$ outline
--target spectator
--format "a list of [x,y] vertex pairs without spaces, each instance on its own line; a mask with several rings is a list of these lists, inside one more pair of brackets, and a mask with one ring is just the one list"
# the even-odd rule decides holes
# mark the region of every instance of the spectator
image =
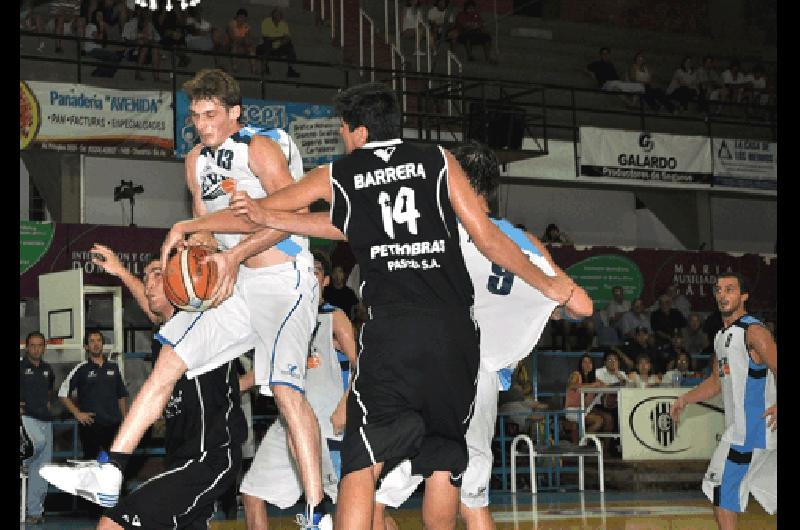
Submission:
[[123,58],[124,52],[109,49],[107,43],[109,39],[108,32],[108,28],[104,20],[103,11],[98,9],[93,12],[90,21],[85,27],[85,37],[93,40],[86,40],[83,44],[84,50],[89,57],[108,63],[110,66],[97,66],[90,75],[97,77],[114,77],[117,70],[117,66]]
[[353,319],[353,308],[359,302],[353,290],[345,285],[345,275],[342,266],[338,265],[333,268],[331,276],[332,282],[324,288],[323,295],[326,302],[343,310],[349,318]]
[[686,319],[681,312],[672,307],[672,299],[669,294],[664,294],[659,297],[659,306],[658,310],[651,313],[651,328],[654,332],[655,344],[658,347],[669,344],[671,339],[674,334],[679,334],[681,329],[687,325]]
[[[607,46],[599,49],[599,59],[587,64],[585,71],[589,75],[594,79],[601,90],[608,91],[616,91],[628,93],[641,93],[645,90],[641,83],[621,81],[616,69],[610,59],[610,50]],[[636,100],[630,99],[634,96],[623,96],[623,100],[627,106],[633,106]]]
[[[606,352],[604,356],[604,366],[595,370],[596,379],[603,382],[607,386],[624,386],[628,384],[628,379],[626,375],[619,367],[619,356],[614,350]],[[599,408],[609,414],[613,421],[613,426],[609,432],[618,432],[617,417],[618,401],[618,397],[616,393],[604,394],[598,409]]]
[[686,296],[681,293],[678,285],[674,284],[669,286],[665,292],[672,298],[672,307],[680,311],[684,318],[688,318],[692,311],[691,303]]
[[654,358],[656,351],[652,344],[650,332],[646,327],[641,326],[634,329],[633,340],[629,339],[620,347],[613,347],[612,351],[616,352],[619,357],[625,365],[627,370],[633,370],[635,366],[635,360],[642,354],[648,355],[652,359]]
[[591,318],[585,318],[575,326],[573,334],[571,338],[573,342],[570,349],[577,351],[588,351],[598,347],[598,339],[595,326],[595,320]]
[[45,351],[45,336],[36,330],[27,335],[25,356],[20,360],[20,406],[21,420],[33,446],[33,454],[23,462],[28,477],[27,488],[25,524],[43,524],[44,503],[48,488],[47,483],[39,474],[39,469],[51,461],[53,444],[51,402],[55,378],[52,368],[43,358]]
[[406,57],[410,56],[413,52],[423,55],[424,35],[420,33],[420,50],[416,50],[417,21],[422,13],[422,8],[419,0],[406,0],[401,15],[401,28],[400,26],[403,53]]
[[643,302],[641,298],[636,298],[632,301],[630,311],[624,314],[620,321],[620,332],[623,339],[633,339],[636,328],[641,327],[645,328],[650,333],[652,333],[649,315],[645,311]]
[[512,374],[512,384],[517,385],[521,388],[525,397],[533,395],[533,388],[532,381],[527,366],[529,363],[529,356],[520,361],[519,361]]
[[547,243],[573,244],[572,240],[565,232],[561,232],[557,225],[553,223],[549,223],[546,228],[544,234],[541,239],[542,242]]
[[765,69],[759,62],[753,68],[751,73],[745,76],[746,81],[750,84],[752,92],[751,102],[755,105],[768,105],[770,101],[770,95],[768,91],[768,84]]
[[[50,9],[49,13],[52,18],[46,25],[46,29],[50,32],[60,35],[67,33],[75,33],[78,18],[80,13],[80,0],[52,0],[46,4]],[[55,39],[55,53],[63,53],[62,42],[60,39]]]
[[75,34],[85,36],[86,32],[86,26],[93,21],[94,13],[99,7],[99,0],[81,0],[79,6],[79,11],[75,22],[76,26],[75,30]]
[[[605,387],[606,384],[596,379],[596,372],[593,358],[587,353],[579,359],[577,368],[581,378],[581,387]],[[608,432],[613,431],[614,421],[613,417],[606,411],[599,407],[593,407],[590,413],[598,416],[602,418],[602,425],[603,431]],[[596,394],[586,394],[583,404],[587,407],[594,401]],[[578,401],[576,406],[580,406],[580,398],[578,393]]]
[[[153,80],[160,81],[158,69],[160,60],[159,48],[155,47],[161,39],[152,22],[150,11],[144,8],[138,7],[133,18],[129,19],[125,25],[122,37],[124,41],[132,45],[128,50],[128,59],[136,62],[138,66],[142,67],[146,64],[153,64]],[[140,70],[136,70],[134,76],[136,80],[144,79]]]
[[665,384],[672,384],[677,379],[681,385],[686,383],[687,380],[694,379],[699,381],[693,381],[692,384],[699,383],[703,375],[695,371],[691,355],[687,351],[682,351],[676,355],[672,362],[673,367],[665,373],[663,380]]
[[128,20],[129,14],[126,3],[121,0],[103,0],[102,11],[109,30],[109,38],[112,40],[118,40]]
[[680,334],[676,334],[671,338],[669,343],[661,347],[656,349],[656,354],[653,359],[654,361],[654,371],[660,374],[664,374],[675,367],[675,361],[680,354],[687,353]]
[[721,76],[716,67],[713,57],[706,55],[703,60],[703,65],[697,69],[697,80],[699,92],[706,101],[715,101],[720,99],[720,91],[723,86]]
[[690,56],[685,56],[678,69],[675,70],[673,77],[666,91],[666,95],[677,101],[684,111],[688,111],[688,105],[690,101],[697,101],[700,109],[705,111],[705,102],[702,95],[698,90],[697,83],[697,73],[694,67]]
[[[186,44],[188,48],[193,49],[207,51],[224,52],[229,46],[226,33],[218,28],[213,27],[207,19],[203,18],[200,6],[191,6],[187,11],[188,16],[186,20]],[[219,57],[214,54],[214,61],[215,67],[219,67]]]
[[697,313],[692,313],[689,317],[687,326],[681,330],[682,342],[687,352],[693,355],[706,351],[709,346],[709,340],[702,328],[700,317]]
[[[22,30],[35,31],[39,33],[45,33],[44,17],[39,13],[35,12],[33,0],[25,0],[21,3],[20,14],[20,29]],[[42,52],[45,47],[45,41],[40,39],[37,49],[38,52]],[[22,44],[20,44],[20,48],[22,49]]]
[[454,41],[457,35],[457,31],[455,27],[455,15],[449,6],[449,0],[436,0],[428,12],[427,19],[435,39],[434,54],[437,54],[442,42],[447,42],[451,53],[454,48]]
[[489,48],[491,41],[491,35],[485,30],[483,19],[477,11],[474,0],[465,0],[463,7],[463,11],[459,13],[456,19],[457,41],[465,46],[467,57],[470,62],[475,60],[472,50],[472,45],[478,45],[482,47],[484,55],[486,61],[495,65],[497,61],[491,56]]
[[627,313],[631,308],[630,302],[624,299],[624,292],[622,286],[617,285],[612,287],[612,301],[607,305],[606,310],[608,317],[609,325],[615,328],[620,328],[621,320],[625,313]]
[[[102,449],[108,452],[127,408],[126,400],[128,393],[117,364],[107,359],[103,352],[104,337],[102,333],[96,330],[89,330],[86,334],[84,344],[89,358],[75,366],[62,383],[59,392],[59,397],[64,405],[74,416],[78,423],[78,430],[83,450],[83,459],[94,460]],[[77,391],[77,406],[70,396],[73,391]]]
[[674,112],[674,107],[664,92],[653,84],[652,75],[642,52],[637,52],[631,65],[628,72],[628,80],[632,82],[637,82],[642,84],[644,88],[644,93],[639,96],[648,106],[652,110],[656,112],[663,106],[670,112]]
[[545,417],[541,414],[535,414],[534,410],[547,409],[546,405],[526,396],[522,388],[518,385],[512,385],[508,391],[500,394],[502,401],[497,411],[504,416],[507,423],[515,425],[517,432],[524,433],[534,437],[536,436],[535,429],[535,425]]
[[[230,52],[234,54],[246,54],[251,56],[255,56],[255,46],[252,41],[251,30],[248,20],[248,13],[246,9],[242,8],[237,10],[234,18],[228,23],[228,39],[230,47]],[[250,70],[252,74],[256,74],[256,65],[254,59],[250,59]],[[231,57],[231,68],[234,73],[237,69],[236,58]]]
[[[593,384],[584,384],[580,371],[574,371],[569,375],[567,386],[564,405],[564,409],[568,411],[565,415],[566,422],[578,423],[580,419],[578,413],[580,410],[580,388],[585,387],[592,387],[601,385],[603,383],[595,381]],[[604,420],[606,413],[602,412],[595,407],[585,416],[586,433],[590,433],[606,431],[606,423],[610,428],[613,424],[613,421],[609,419],[608,423]],[[573,433],[572,442],[577,444],[577,425],[573,426],[569,429]],[[593,394],[586,394],[584,400],[586,404],[590,403],[594,396]]]
[[157,13],[153,22],[157,32],[161,36],[160,43],[166,48],[172,49],[178,58],[177,67],[184,67],[189,65],[190,59],[182,50],[187,47],[186,40],[186,15],[184,11],[180,9],[174,9],[167,11],[163,6]]
[[721,100],[725,102],[734,103],[739,103],[748,98],[750,91],[749,85],[744,73],[740,69],[740,63],[737,59],[733,59],[729,64],[729,68],[721,73],[721,77],[723,85],[721,92]]
[[[259,55],[263,55],[267,58],[287,58],[289,62],[287,64],[287,77],[300,77],[299,73],[293,69],[292,64],[297,59],[291,38],[287,22],[284,19],[281,9],[276,7],[271,11],[271,16],[264,19],[261,25],[261,30],[263,42],[256,50]],[[269,68],[267,64],[265,73],[269,73]]]
[[652,372],[652,363],[648,354],[640,354],[636,359],[636,370],[631,372],[628,374],[629,382],[635,386],[643,388],[645,387],[658,385],[662,382],[660,376]]

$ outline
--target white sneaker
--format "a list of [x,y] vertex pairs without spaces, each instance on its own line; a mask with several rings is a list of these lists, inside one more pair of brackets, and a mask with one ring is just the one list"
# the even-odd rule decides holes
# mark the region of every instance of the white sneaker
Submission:
[[101,463],[94,461],[73,461],[65,465],[51,464],[42,466],[39,472],[41,477],[58,488],[73,495],[77,495],[103,507],[113,507],[118,503],[122,480],[122,474],[116,466],[110,463]]

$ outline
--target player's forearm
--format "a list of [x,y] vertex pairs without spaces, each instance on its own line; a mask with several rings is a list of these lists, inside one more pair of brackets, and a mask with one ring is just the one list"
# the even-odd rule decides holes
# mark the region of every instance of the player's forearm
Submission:
[[118,277],[132,294],[136,302],[152,323],[160,323],[160,318],[149,310],[149,303],[146,296],[144,283],[138,278],[132,274],[126,268],[117,275]]
[[301,213],[268,210],[265,221],[270,227],[292,233],[297,234],[334,240],[344,240],[345,238],[341,231],[330,222],[329,214],[325,212]]
[[80,410],[69,397],[61,397],[59,398],[62,403],[68,410],[73,416],[77,416],[81,412]]
[[181,221],[175,224],[173,229],[179,229],[182,233],[187,234],[203,231],[219,233],[251,233],[262,229],[264,227],[254,223],[245,217],[237,215],[229,209],[223,209],[218,211],[209,213],[187,220]]
[[720,393],[721,386],[718,378],[713,375],[706,379],[694,388],[682,396],[687,403],[698,403],[709,399]]
[[248,258],[272,247],[290,235],[286,232],[270,228],[262,229],[251,236],[243,240],[230,250],[237,262],[241,263]]

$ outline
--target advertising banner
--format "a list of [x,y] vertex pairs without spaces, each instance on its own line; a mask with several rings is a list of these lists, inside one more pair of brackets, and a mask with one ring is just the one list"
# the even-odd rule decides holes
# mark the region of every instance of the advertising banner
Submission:
[[759,140],[720,138],[713,138],[712,143],[714,162],[713,185],[767,189],[777,189],[777,143]]
[[[242,98],[242,120],[245,124],[270,128],[282,128],[292,136],[302,156],[304,167],[308,169],[333,161],[344,154],[344,145],[339,134],[340,119],[335,116],[333,106]],[[197,142],[199,138],[190,118],[189,111],[189,101],[185,92],[177,91],[176,132],[176,156],[183,159]]]
[[624,388],[619,391],[618,407],[623,460],[663,460],[710,459],[725,428],[725,423],[722,396],[718,395],[706,402],[688,405],[682,413],[678,424],[672,421],[670,414],[673,403],[681,395],[691,389],[685,388]]
[[72,153],[147,156],[172,156],[174,145],[172,95],[170,91],[136,90],[119,90],[79,84],[26,81],[20,81],[20,149],[45,149]]
[[607,177],[629,180],[656,181],[660,182],[710,184],[712,177],[712,163],[710,147],[710,139],[706,137],[665,134],[590,127],[580,127],[580,176]]

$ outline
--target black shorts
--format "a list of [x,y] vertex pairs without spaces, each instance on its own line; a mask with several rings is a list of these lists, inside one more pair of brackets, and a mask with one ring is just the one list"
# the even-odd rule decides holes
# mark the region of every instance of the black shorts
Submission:
[[458,486],[468,461],[465,436],[472,413],[479,362],[479,343],[477,326],[466,308],[447,310],[402,306],[398,305],[390,308],[371,308],[371,319],[364,324],[361,337],[362,344],[352,390],[349,395],[347,406],[348,419],[342,447],[342,476],[384,461],[384,474],[405,458],[411,458],[413,472],[427,477],[434,471],[450,471],[453,484]]
[[151,529],[206,529],[214,511],[214,502],[235,482],[241,463],[241,447],[237,443],[235,447],[214,449],[197,458],[177,462],[166,471],[152,478],[121,500],[116,506],[107,510],[104,515],[126,529],[134,530]]

